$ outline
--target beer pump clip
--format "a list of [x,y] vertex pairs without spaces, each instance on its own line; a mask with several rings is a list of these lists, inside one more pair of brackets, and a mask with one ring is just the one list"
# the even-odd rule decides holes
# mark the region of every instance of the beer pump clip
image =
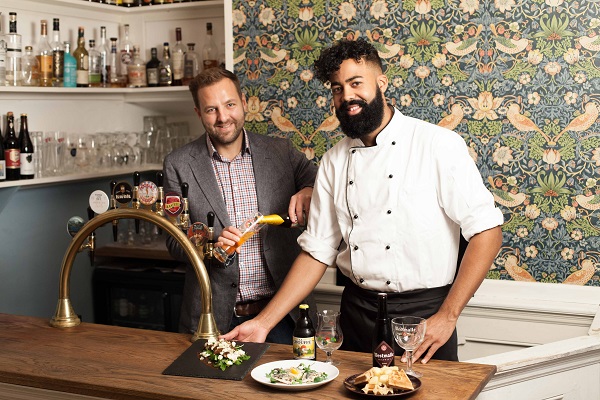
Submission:
[[[134,196],[136,195],[136,191],[135,187],[137,187],[137,206],[134,202],[134,208],[139,209],[148,209],[151,211],[154,204],[158,202],[159,196],[159,190],[156,184],[151,181],[147,181],[139,182],[139,176],[134,176],[134,183],[137,183],[137,186],[134,186]],[[139,220],[136,219],[136,233],[139,233]],[[158,211],[156,213],[162,216]]]

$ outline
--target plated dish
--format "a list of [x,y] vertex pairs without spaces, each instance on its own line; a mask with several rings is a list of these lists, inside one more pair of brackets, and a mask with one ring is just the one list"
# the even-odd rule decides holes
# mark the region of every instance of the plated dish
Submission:
[[348,377],[344,380],[344,387],[348,390],[354,393],[364,397],[384,398],[406,396],[415,392],[420,389],[421,385],[421,381],[417,378],[412,376],[408,376],[412,383],[414,388],[413,390],[407,390],[403,391],[397,390],[392,394],[382,395],[378,395],[370,393],[364,393],[362,390],[364,384],[360,385],[355,385],[354,382],[355,378],[361,374],[356,374]]
[[[272,387],[277,389],[291,391],[309,390],[331,382],[339,375],[339,371],[336,367],[326,363],[317,361],[295,360],[283,360],[281,361],[276,361],[260,365],[254,368],[251,372],[251,377],[256,381],[264,385]],[[313,370],[319,373],[326,373],[327,377],[318,382],[295,384],[287,384],[278,382],[274,383],[269,376],[274,369],[289,369],[298,367],[301,363],[307,365]]]

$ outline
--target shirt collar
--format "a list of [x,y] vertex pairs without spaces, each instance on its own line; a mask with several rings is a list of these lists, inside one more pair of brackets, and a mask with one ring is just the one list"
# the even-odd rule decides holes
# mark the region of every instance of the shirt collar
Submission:
[[[212,156],[214,158],[222,161],[223,159],[214,146],[211,140],[209,135],[207,133],[206,138],[207,149]],[[251,154],[251,149],[248,136],[244,127],[243,130],[244,139],[242,145],[242,154]]]
[[[391,107],[393,113],[392,117],[388,123],[379,133],[376,138],[376,145],[386,144],[390,142],[393,136],[400,128],[400,120],[403,116],[401,112],[397,108],[393,106],[388,104],[387,106]],[[351,147],[366,147],[363,142],[360,138],[356,139],[351,139]]]

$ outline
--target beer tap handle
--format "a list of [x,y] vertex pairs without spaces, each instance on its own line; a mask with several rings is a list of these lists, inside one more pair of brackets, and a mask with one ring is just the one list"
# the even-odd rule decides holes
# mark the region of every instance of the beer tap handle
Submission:
[[[139,209],[140,207],[139,195],[140,173],[136,170],[133,175],[134,188],[133,189],[133,195],[132,204],[134,209]],[[139,234],[140,230],[140,220],[136,218],[134,221],[135,225],[135,230],[136,234]]]
[[[95,242],[95,235],[96,237],[95,231],[92,231],[89,238],[89,252],[90,262],[92,267],[94,266],[94,262]],[[88,206],[87,211],[88,216],[88,220],[90,220],[94,218],[95,214],[91,207]]]
[[181,228],[185,231],[188,229],[189,225],[189,205],[188,198],[189,190],[189,186],[188,184],[184,182],[181,186],[183,206],[183,210],[181,216]]
[[[158,197],[156,203],[156,213],[161,216],[164,216],[164,190],[163,186],[164,182],[163,183],[164,177],[163,172],[160,171],[156,173],[157,184],[158,190]],[[159,226],[158,230],[159,234],[162,234],[162,230]]]
[[[116,201],[114,193],[114,190],[117,184],[118,183],[114,180],[110,182],[110,194],[111,192],[110,201],[110,209],[115,209],[117,208]],[[113,241],[117,243],[118,235],[118,220],[113,220],[112,223],[113,237]]]
[[204,253],[205,257],[208,261],[208,263],[212,263],[213,252],[215,240],[214,237],[214,229],[215,213],[210,210],[207,215],[208,239]]

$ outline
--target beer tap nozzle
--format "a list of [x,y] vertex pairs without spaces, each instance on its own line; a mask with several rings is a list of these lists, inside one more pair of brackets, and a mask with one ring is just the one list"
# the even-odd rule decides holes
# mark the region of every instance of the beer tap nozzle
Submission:
[[181,214],[180,220],[181,224],[180,228],[186,232],[189,227],[189,204],[188,200],[189,186],[185,181],[181,186],[183,206],[183,210]]
[[[110,182],[110,194],[111,192],[110,200],[110,209],[117,209],[117,203],[115,197],[114,191],[117,184],[118,183],[114,180]],[[118,220],[116,219],[112,221],[113,239],[114,242],[117,242],[118,238]]]
[[[140,177],[140,173],[136,170],[133,175],[133,180],[134,184],[133,191],[132,205],[134,209],[140,209],[139,193]],[[134,224],[135,222],[135,230],[136,234],[139,234],[140,228],[140,221],[139,219],[135,219]]]
[[[90,263],[92,267],[94,266],[95,244],[95,238],[96,236],[95,231],[92,231],[89,236],[88,239],[88,245],[89,251]],[[88,206],[87,210],[88,216],[88,220],[92,220],[94,218],[95,214],[91,207]]]

